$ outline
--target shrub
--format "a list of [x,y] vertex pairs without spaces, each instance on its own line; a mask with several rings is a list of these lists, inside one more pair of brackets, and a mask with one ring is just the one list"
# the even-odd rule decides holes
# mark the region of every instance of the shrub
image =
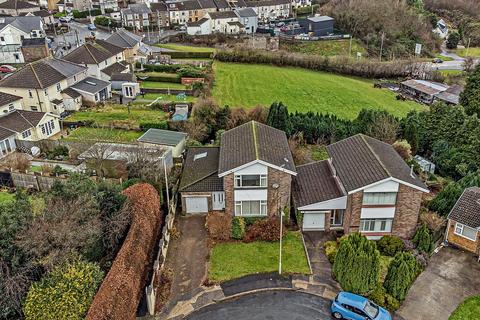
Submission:
[[389,256],[394,256],[399,252],[404,250],[404,244],[402,240],[397,236],[392,235],[390,236],[383,236],[377,243],[377,247],[379,250],[381,254]]
[[344,290],[359,294],[365,294],[375,288],[379,279],[380,269],[380,254],[374,242],[369,240],[364,236],[358,233],[353,233],[341,239],[337,254],[333,266],[333,274]]
[[256,222],[262,219],[263,219],[265,218],[257,217],[245,217],[243,218],[244,220],[247,228],[248,227],[252,225]]
[[208,234],[211,239],[218,240],[222,240],[224,241],[230,239],[232,226],[232,216],[229,214],[218,212],[208,212],[206,219],[206,229]]
[[335,262],[335,258],[338,251],[338,243],[335,241],[328,241],[324,243],[325,253],[330,263],[332,264]]
[[412,159],[412,153],[411,146],[407,140],[398,140],[394,142],[392,146],[403,159],[407,161]]
[[244,218],[240,217],[233,217],[232,222],[231,233],[231,237],[234,239],[240,240],[244,238],[246,225]]
[[98,265],[93,263],[77,260],[72,262],[66,263],[54,269],[46,276],[31,286],[28,292],[23,310],[26,319],[83,319],[94,297],[98,287],[103,278],[103,273]]
[[165,121],[155,122],[141,122],[139,125],[140,129],[144,131],[145,131],[151,128],[159,129],[168,130],[168,122],[164,120]]
[[48,159],[52,160],[69,156],[69,151],[68,147],[60,145],[55,147],[54,146],[53,150],[47,152],[47,159]]
[[297,210],[295,213],[296,222],[298,227],[301,228],[303,224],[303,213],[301,211]]
[[396,254],[389,266],[388,272],[384,282],[384,286],[387,292],[399,301],[403,301],[409,289],[419,272],[419,268],[415,258],[411,253],[407,252],[401,252]]
[[368,298],[378,305],[379,305],[383,307],[392,312],[398,309],[400,305],[399,301],[386,292],[385,288],[379,283],[375,289],[368,295]]
[[427,253],[431,253],[433,249],[434,243],[433,244],[432,236],[428,228],[425,224],[423,224],[418,228],[417,228],[416,232],[413,238],[413,242],[416,246],[417,250]]
[[[249,227],[245,237],[245,241],[249,242],[254,241],[279,241],[280,237],[280,219],[277,217],[270,217],[268,218],[259,220]],[[286,234],[286,228],[283,228],[282,236]]]

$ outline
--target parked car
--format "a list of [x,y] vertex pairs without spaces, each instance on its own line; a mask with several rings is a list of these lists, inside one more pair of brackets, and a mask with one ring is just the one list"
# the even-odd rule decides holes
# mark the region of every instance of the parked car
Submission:
[[375,304],[366,298],[349,292],[340,292],[332,303],[331,306],[331,310],[332,316],[336,319],[361,320],[392,320],[391,316],[389,312],[383,308]]
[[96,24],[89,24],[88,26],[88,30],[92,30],[92,31],[97,29],[95,25]]
[[0,72],[5,73],[12,73],[12,72],[16,71],[16,68],[10,65],[0,65]]
[[434,58],[432,61],[432,63],[438,64],[439,63],[443,63],[443,60],[439,58]]
[[67,23],[71,21],[72,20],[72,16],[68,15],[66,16],[61,17],[60,16],[59,21],[63,23]]

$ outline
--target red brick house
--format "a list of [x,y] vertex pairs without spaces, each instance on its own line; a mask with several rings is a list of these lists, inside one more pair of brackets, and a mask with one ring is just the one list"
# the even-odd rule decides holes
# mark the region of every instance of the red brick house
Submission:
[[221,144],[219,148],[188,148],[179,189],[181,195],[183,212],[189,214],[204,213],[214,210],[219,210],[237,216],[265,216],[277,214],[281,210],[290,207],[292,177],[296,175],[296,170],[285,133],[282,131],[254,121],[252,121],[225,132],[221,138]]
[[429,192],[428,188],[416,177],[405,162],[390,145],[365,135],[359,134],[327,146],[330,159],[297,167],[297,175],[294,179],[292,194],[295,208],[303,217],[302,230],[339,230],[347,233],[359,231],[371,239],[378,239],[384,235],[392,234],[405,238],[410,238],[414,233],[418,219],[421,204],[422,194]]
[[446,236],[447,241],[451,244],[480,256],[480,187],[471,187],[465,189],[460,198],[459,198],[449,214]]

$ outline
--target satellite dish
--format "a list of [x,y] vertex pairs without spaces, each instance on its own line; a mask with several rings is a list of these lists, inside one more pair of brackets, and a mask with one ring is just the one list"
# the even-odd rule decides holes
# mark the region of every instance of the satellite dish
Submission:
[[35,146],[34,145],[31,149],[31,153],[34,157],[39,156],[41,151],[39,147]]

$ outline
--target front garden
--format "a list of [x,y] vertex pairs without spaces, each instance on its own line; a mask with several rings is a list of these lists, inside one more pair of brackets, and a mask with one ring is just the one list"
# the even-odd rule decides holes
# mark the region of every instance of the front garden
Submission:
[[466,320],[477,319],[480,314],[480,296],[474,296],[467,299],[461,304],[459,306],[452,314],[449,318],[449,320]]

